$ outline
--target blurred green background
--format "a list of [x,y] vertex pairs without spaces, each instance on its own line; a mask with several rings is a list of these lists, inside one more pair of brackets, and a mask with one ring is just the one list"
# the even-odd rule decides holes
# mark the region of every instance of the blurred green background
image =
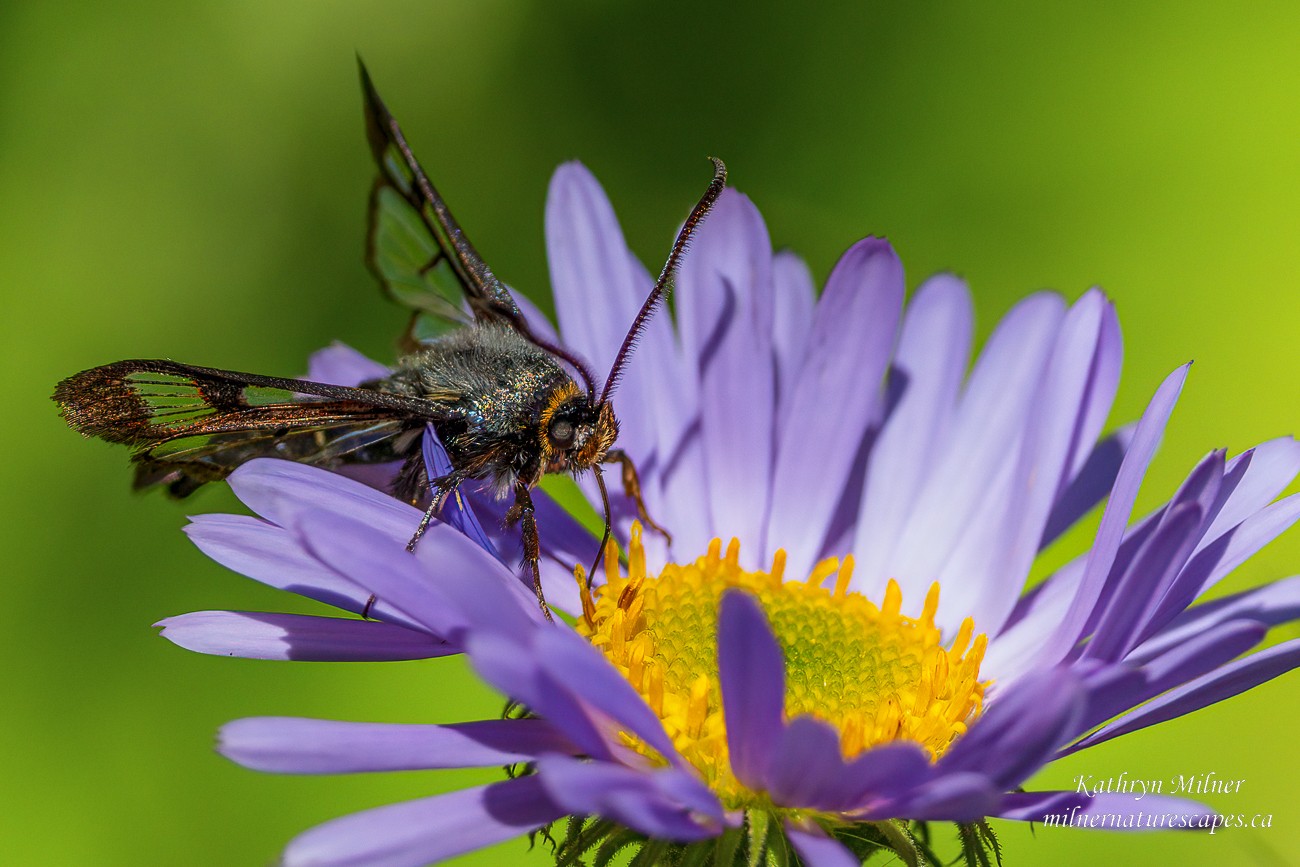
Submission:
[[[218,725],[246,714],[293,714],[357,720],[452,721],[497,714],[501,705],[454,661],[348,666],[261,663],[190,655],[153,636],[152,621],[207,608],[311,610],[209,563],[180,534],[186,512],[234,509],[230,492],[214,487],[184,505],[129,493],[125,451],[81,440],[63,427],[47,394],[61,376],[123,357],[162,357],[283,375],[302,371],[307,353],[337,338],[386,359],[404,316],[380,299],[361,263],[364,200],[372,176],[362,132],[353,52],[361,53],[433,176],[497,274],[548,304],[541,215],[548,175],[561,160],[582,159],[606,185],[634,249],[656,269],[675,227],[707,179],[706,153],[726,158],[735,185],[763,209],[775,243],[801,251],[821,279],[845,246],[866,233],[888,234],[908,267],[910,285],[945,267],[966,275],[976,294],[981,336],[1025,292],[1051,286],[1072,296],[1101,283],[1118,304],[1128,346],[1114,425],[1136,416],[1163,375],[1190,357],[1198,361],[1138,507],[1154,506],[1210,447],[1238,450],[1300,427],[1295,329],[1300,312],[1299,7],[1256,3],[1247,17],[1228,4],[823,4],[812,14],[769,1],[727,11],[683,3],[385,3],[0,4],[0,354],[9,401],[3,414],[4,602],[0,862],[7,864],[266,864],[295,832],[342,813],[489,778],[490,772],[287,779],[242,771],[209,749]],[[1008,864],[1300,864],[1300,809],[1294,796],[1300,676],[1291,675],[1200,714],[1127,737],[1043,771],[1033,788],[1069,787],[1075,773],[1155,778],[1207,772],[1247,781],[1240,794],[1207,799],[1225,811],[1275,813],[1272,830],[1135,836],[1001,825]],[[1291,534],[1230,578],[1227,590],[1300,572],[1300,534]],[[464,865],[547,864],[519,841],[462,859]]]

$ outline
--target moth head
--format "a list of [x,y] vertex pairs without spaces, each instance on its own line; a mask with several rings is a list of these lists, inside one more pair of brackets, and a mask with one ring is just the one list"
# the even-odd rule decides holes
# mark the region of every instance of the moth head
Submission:
[[618,432],[618,423],[608,403],[593,405],[588,395],[580,391],[576,385],[571,384],[555,391],[541,415],[539,435],[541,439],[543,464],[548,472],[585,470],[600,462],[615,442]]

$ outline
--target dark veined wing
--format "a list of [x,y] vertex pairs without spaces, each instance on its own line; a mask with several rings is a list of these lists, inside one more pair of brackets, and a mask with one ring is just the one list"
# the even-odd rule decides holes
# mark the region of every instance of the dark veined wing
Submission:
[[277,457],[324,466],[398,458],[393,442],[408,431],[422,431],[425,424],[453,417],[446,407],[432,401],[370,390],[197,367],[163,360],[128,360],[88,370],[59,382],[54,395],[68,424],[83,434],[130,446],[137,466],[136,487],[166,485],[173,494],[184,497],[204,483],[221,479],[241,464],[256,457]]
[[392,299],[416,312],[411,334],[418,339],[429,339],[469,321],[470,316],[481,322],[498,321],[519,327],[523,318],[503,283],[497,279],[463,233],[449,209],[416,160],[400,128],[377,93],[363,63],[360,67],[368,141],[380,172],[371,194],[367,255],[368,265]]

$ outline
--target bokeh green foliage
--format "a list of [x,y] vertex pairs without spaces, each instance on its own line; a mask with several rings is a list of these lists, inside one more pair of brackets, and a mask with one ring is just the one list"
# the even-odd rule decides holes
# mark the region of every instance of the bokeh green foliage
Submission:
[[[867,233],[888,234],[908,266],[909,284],[946,267],[966,275],[977,297],[980,336],[1026,291],[1054,286],[1072,297],[1100,282],[1116,300],[1128,345],[1114,424],[1136,417],[1163,374],[1191,357],[1198,361],[1138,507],[1150,508],[1213,446],[1238,450],[1297,428],[1300,129],[1300,12],[1291,4],[1053,4],[753,4],[724,10],[685,3],[243,2],[220,4],[4,4],[0,10],[0,354],[4,367],[4,605],[0,862],[11,864],[266,864],[296,831],[349,811],[491,778],[490,771],[309,779],[263,776],[234,767],[210,752],[211,733],[226,719],[262,713],[395,721],[455,721],[497,714],[501,704],[458,661],[342,666],[261,663],[190,655],[152,636],[151,621],[206,608],[312,610],[210,564],[180,534],[184,513],[237,507],[218,486],[183,505],[129,493],[124,451],[83,441],[62,427],[47,394],[62,375],[123,357],[162,357],[285,375],[302,370],[307,353],[335,338],[387,359],[403,315],[380,300],[360,262],[364,199],[370,182],[352,53],[359,50],[446,197],[497,273],[548,305],[541,215],[548,175],[560,161],[581,158],[606,184],[634,250],[657,268],[677,224],[708,178],[707,153],[727,159],[734,183],[763,209],[775,243],[803,252],[820,278],[847,244]],[[1292,675],[1193,717],[1130,736],[1042,772],[1034,787],[1069,787],[1075,773],[1158,777],[1207,771],[1247,781],[1240,795],[1209,799],[1223,810],[1275,813],[1273,830],[1136,836],[1002,827],[1009,864],[1300,863],[1294,783],[1299,679]],[[1233,590],[1300,571],[1300,539],[1293,533],[1225,582]],[[517,842],[465,858],[463,864],[546,863]]]

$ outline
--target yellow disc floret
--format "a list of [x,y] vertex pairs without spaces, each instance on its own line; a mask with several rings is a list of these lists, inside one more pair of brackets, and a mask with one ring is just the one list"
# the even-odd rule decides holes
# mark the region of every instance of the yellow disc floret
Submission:
[[[625,575],[612,541],[604,554],[605,584],[590,593],[579,569],[584,612],[576,627],[620,670],[662,720],[675,746],[730,807],[744,807],[758,798],[733,778],[729,763],[717,667],[716,636],[719,601],[727,588],[740,588],[754,595],[762,606],[785,658],[786,718],[807,714],[831,724],[840,732],[841,753],[848,759],[877,744],[901,739],[917,742],[936,759],[980,711],[985,686],[977,676],[987,641],[967,617],[946,650],[934,621],[939,595],[937,582],[929,591],[920,618],[901,615],[902,590],[892,579],[880,606],[850,588],[853,558],[822,560],[804,580],[784,580],[785,552],[778,550],[770,571],[749,572],[738,566],[739,544],[733,539],[724,556],[720,540],[715,539],[704,556],[684,565],[669,564],[656,576],[647,575],[639,525],[633,525]],[[636,739],[626,735],[626,744],[654,759],[660,759]]]

